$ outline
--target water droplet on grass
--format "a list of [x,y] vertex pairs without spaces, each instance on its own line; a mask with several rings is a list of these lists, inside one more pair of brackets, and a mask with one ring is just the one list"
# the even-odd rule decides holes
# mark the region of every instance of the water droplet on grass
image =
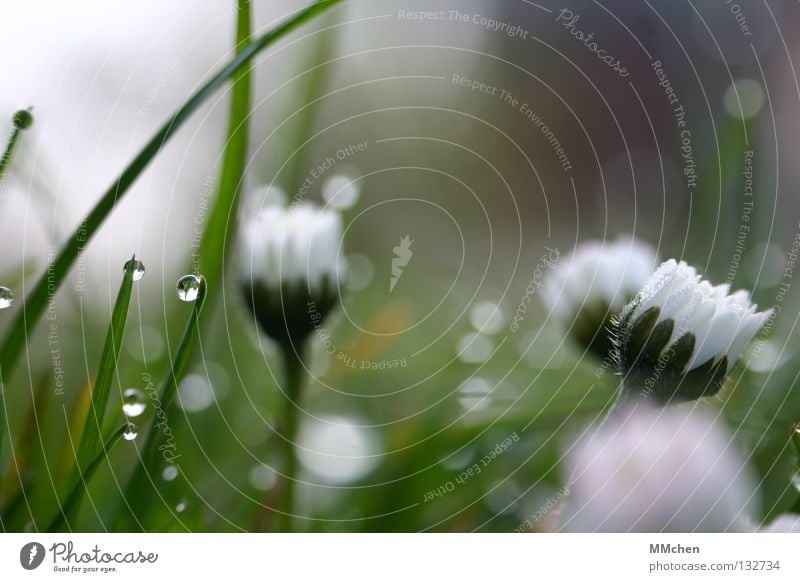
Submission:
[[126,262],[122,271],[126,272],[130,269],[132,269],[133,281],[138,281],[142,279],[145,273],[145,268],[143,264],[140,260],[134,258]]
[[132,423],[128,423],[123,434],[123,438],[128,441],[132,441],[136,439],[138,435],[138,427]]
[[131,388],[124,391],[122,408],[123,412],[126,416],[131,418],[139,416],[145,411],[146,407],[145,397],[141,391],[135,388]]
[[178,298],[183,301],[188,302],[194,302],[199,295],[201,284],[201,280],[198,276],[192,275],[186,275],[179,279],[176,289]]
[[0,287],[0,309],[5,309],[9,307],[13,304],[14,296],[12,291],[6,287]]

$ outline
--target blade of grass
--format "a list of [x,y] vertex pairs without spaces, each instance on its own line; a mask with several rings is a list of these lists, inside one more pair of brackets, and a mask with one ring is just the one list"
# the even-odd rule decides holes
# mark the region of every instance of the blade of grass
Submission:
[[207,295],[207,283],[202,277],[199,292],[188,320],[171,365],[170,372],[165,378],[159,392],[158,400],[163,414],[154,413],[150,428],[140,451],[140,458],[125,488],[115,521],[114,531],[130,531],[135,527],[140,527],[155,497],[153,475],[158,473],[160,447],[165,438],[166,421],[176,417],[174,399],[179,382],[185,374],[190,359],[193,340],[198,333],[200,318]]
[[[723,232],[735,232],[739,225],[734,226],[741,211],[741,204],[723,204],[731,192],[737,191],[736,181],[740,176],[744,152],[752,146],[751,141],[755,135],[756,119],[743,120],[727,114],[720,132],[718,142],[718,149],[714,151],[707,163],[705,172],[700,173],[696,190],[691,197],[691,201],[693,217],[690,225],[689,242],[685,249],[698,264],[706,261],[704,271],[724,276],[727,270],[727,265],[717,265],[712,262],[712,257],[730,257],[732,248],[723,248],[725,246],[732,247],[735,242],[735,236],[724,236],[720,239],[709,241],[708,231],[711,226]],[[714,244],[713,253],[710,244]]]
[[[249,66],[238,71],[233,79],[228,125],[228,133],[224,151],[221,174],[218,189],[200,245],[197,276],[202,272],[210,287],[215,289],[234,239],[237,213],[247,160],[248,130],[248,120],[251,102],[251,76]],[[246,47],[251,37],[251,16],[249,0],[238,0],[238,6],[236,36],[236,50],[239,55]]]
[[297,195],[305,179],[305,174],[308,170],[307,164],[313,144],[302,145],[312,132],[318,119],[322,102],[319,98],[327,84],[331,66],[316,66],[328,58],[331,53],[332,47],[336,39],[336,30],[321,30],[316,36],[307,67],[310,75],[306,82],[304,98],[300,105],[304,112],[300,117],[294,139],[294,146],[300,148],[291,160],[290,167],[287,171],[289,178],[288,183],[290,199]]
[[58,531],[64,524],[67,519],[73,517],[77,510],[81,499],[89,483],[103,460],[106,459],[126,431],[128,427],[127,423],[120,427],[103,443],[102,448],[94,457],[80,475],[79,479],[73,485],[56,516],[50,521],[48,527],[45,531],[52,532]]
[[124,334],[132,292],[133,283],[135,256],[131,261],[127,262],[123,274],[123,278],[114,307],[101,358],[95,383],[92,389],[92,397],[89,411],[86,417],[78,448],[77,459],[77,469],[89,462],[93,459],[100,444],[102,425],[108,402],[112,383],[116,375],[118,360]]
[[[81,477],[95,457],[102,445],[101,440],[103,421],[108,403],[112,382],[116,376],[118,360],[122,345],[132,292],[136,260],[135,256],[125,264],[122,281],[113,310],[99,366],[97,377],[91,391],[91,402],[85,419],[76,457],[68,487],[70,490],[81,482]],[[77,501],[74,511],[78,510]]]
[[[225,82],[247,65],[254,56],[319,13],[341,2],[343,0],[319,0],[255,39],[245,47],[227,64],[185,102],[151,139],[111,186],[62,248],[46,274],[42,276],[29,295],[0,347],[0,385],[11,376],[25,345],[28,336],[45,311],[49,297],[60,287],[76,259],[141,173],[186,120]],[[7,428],[0,425],[0,463],[3,458],[3,450]],[[4,399],[0,393],[0,423],[5,419]]]

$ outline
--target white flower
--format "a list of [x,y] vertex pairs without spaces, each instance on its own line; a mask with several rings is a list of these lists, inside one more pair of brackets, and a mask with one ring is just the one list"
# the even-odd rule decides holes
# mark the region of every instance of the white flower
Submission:
[[542,300],[555,320],[565,327],[583,344],[590,347],[603,357],[607,356],[610,346],[607,331],[612,318],[636,295],[659,261],[656,250],[648,244],[629,236],[620,236],[615,242],[589,241],[580,244],[568,255],[561,258],[546,277],[542,290]]
[[648,280],[634,300],[626,307],[617,324],[617,353],[620,370],[636,388],[654,392],[664,402],[674,397],[685,400],[716,393],[746,347],[772,314],[772,309],[759,314],[746,291],[731,293],[728,285],[713,286],[698,275],[695,270],[684,262],[669,260],[661,265]]
[[780,515],[768,525],[758,529],[759,532],[766,533],[800,533],[800,515],[788,513]]
[[276,206],[265,207],[253,218],[245,223],[242,233],[244,238],[242,262],[251,278],[277,290],[283,284],[308,286],[312,290],[318,290],[324,285],[326,276],[330,284],[336,284],[342,270],[341,248],[342,242],[342,224],[340,215],[336,211],[327,210],[305,203],[286,210]]
[[262,328],[269,335],[277,339],[285,339],[292,336],[296,340],[316,327],[338,298],[340,284],[345,270],[342,255],[342,223],[340,215],[336,211],[322,209],[311,204],[303,203],[287,209],[272,205],[267,206],[251,217],[245,217],[241,230],[240,253],[240,282],[246,298]]
[[641,405],[625,410],[567,453],[572,477],[568,496],[561,511],[561,529],[566,531],[589,532],[700,532],[751,531],[757,500],[755,481],[728,432],[712,415],[698,408],[678,407],[656,410]]

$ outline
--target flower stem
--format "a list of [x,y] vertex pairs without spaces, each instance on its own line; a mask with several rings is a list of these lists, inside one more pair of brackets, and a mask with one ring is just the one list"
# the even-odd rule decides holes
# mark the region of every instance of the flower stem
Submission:
[[284,391],[285,407],[283,416],[282,445],[283,451],[282,455],[284,464],[283,470],[284,480],[279,508],[281,513],[279,524],[279,532],[292,532],[292,520],[294,508],[295,486],[297,471],[297,459],[295,451],[295,444],[299,422],[299,402],[301,394],[304,370],[302,353],[298,353],[296,347],[288,343],[281,349],[285,365],[286,383]]

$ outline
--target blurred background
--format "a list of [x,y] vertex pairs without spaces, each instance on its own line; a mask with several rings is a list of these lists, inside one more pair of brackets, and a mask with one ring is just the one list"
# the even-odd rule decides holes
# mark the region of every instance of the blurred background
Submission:
[[[800,98],[795,62],[800,50],[796,36],[800,7],[789,0],[732,4],[574,0],[567,8],[549,1],[348,0],[256,57],[244,211],[260,208],[266,197],[313,201],[343,209],[350,275],[342,306],[314,339],[298,444],[302,471],[294,526],[301,531],[513,531],[564,487],[564,451],[610,404],[618,384],[610,369],[567,338],[535,297],[517,330],[510,325],[541,260],[553,248],[565,254],[580,241],[631,234],[656,246],[661,257],[688,260],[713,281],[751,290],[761,308],[780,305],[780,316],[713,405],[722,410],[761,483],[760,519],[769,520],[795,503],[790,428],[800,417],[796,330],[798,297],[790,279],[800,227],[798,143]],[[0,195],[0,284],[13,289],[18,301],[0,314],[0,332],[53,255],[123,168],[187,96],[232,56],[236,13],[234,1],[34,1],[7,4],[0,24],[0,52],[6,83],[0,98],[0,117],[10,131],[12,112],[32,105],[36,123],[24,135]],[[146,378],[165,375],[190,308],[175,298],[175,280],[191,270],[193,229],[203,224],[220,172],[229,90],[227,85],[196,113],[154,161],[92,242],[53,304],[58,314],[62,375],[54,374],[46,324],[31,338],[25,363],[5,385],[11,435],[31,488],[5,528],[42,529],[30,507],[50,503],[73,458],[70,436],[79,428],[125,261],[135,252],[147,268],[135,291],[113,403],[125,389],[145,390]],[[189,374],[178,387],[183,415],[174,420],[180,471],[153,476],[164,493],[152,528],[173,531],[274,530],[269,510],[280,466],[274,437],[283,370],[271,341],[259,337],[242,304],[232,261],[212,317],[205,322]],[[119,446],[93,482],[75,530],[104,530],[137,454],[135,443]],[[300,2],[252,2],[255,31],[264,31],[301,6]],[[412,258],[390,291],[393,250],[405,236],[412,240]],[[574,31],[585,31],[619,66],[607,66]],[[3,498],[19,494],[18,471],[4,469]],[[458,483],[454,479],[476,464],[482,469]],[[554,518],[544,517],[532,529],[548,531]],[[510,438],[490,463],[480,462]],[[148,408],[136,422],[148,426]]]

